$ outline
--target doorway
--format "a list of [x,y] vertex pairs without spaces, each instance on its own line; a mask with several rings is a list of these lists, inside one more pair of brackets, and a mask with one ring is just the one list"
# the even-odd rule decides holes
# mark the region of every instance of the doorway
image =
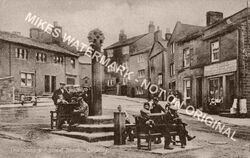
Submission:
[[226,103],[225,108],[228,109],[230,109],[232,107],[233,101],[235,97],[235,90],[236,92],[235,88],[235,84],[234,75],[230,75],[232,76],[226,76],[226,97],[225,95],[226,99],[225,98]]

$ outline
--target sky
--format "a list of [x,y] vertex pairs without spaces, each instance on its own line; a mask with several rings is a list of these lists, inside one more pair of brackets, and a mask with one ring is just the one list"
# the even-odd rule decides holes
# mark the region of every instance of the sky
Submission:
[[90,31],[96,28],[98,28],[103,31],[105,38],[104,43],[104,47],[109,45],[118,41],[119,32],[122,28],[128,37],[143,34],[148,32],[148,24],[152,20],[157,28],[158,25],[164,34],[167,28],[172,32],[176,22],[180,21],[187,24],[206,26],[206,11],[218,11],[223,12],[225,18],[247,7],[247,0],[0,0],[0,30],[10,32],[14,31],[21,32],[22,35],[29,36],[29,28],[33,26],[24,20],[29,11],[52,24],[56,20],[66,33],[69,34],[83,42],[88,44],[87,36]]

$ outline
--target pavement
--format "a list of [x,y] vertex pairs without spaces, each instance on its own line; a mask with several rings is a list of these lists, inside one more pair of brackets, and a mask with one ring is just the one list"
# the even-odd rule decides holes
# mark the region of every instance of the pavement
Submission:
[[[205,116],[204,115],[212,117],[215,120],[219,121],[223,123],[234,125],[241,126],[245,126],[250,127],[250,118],[232,118],[224,117],[217,115],[213,115],[203,112],[202,111],[203,115],[201,116]],[[103,96],[110,97],[123,100],[132,101],[137,103],[141,103],[143,105],[144,102],[147,102],[147,99],[141,98],[132,98],[125,96],[117,96],[109,95],[105,95]],[[188,110],[184,109],[180,109],[178,112],[183,115],[189,116],[192,117],[195,112],[195,111]],[[164,107],[167,102],[165,101],[160,101],[159,103]],[[197,121],[199,121],[198,118]]]

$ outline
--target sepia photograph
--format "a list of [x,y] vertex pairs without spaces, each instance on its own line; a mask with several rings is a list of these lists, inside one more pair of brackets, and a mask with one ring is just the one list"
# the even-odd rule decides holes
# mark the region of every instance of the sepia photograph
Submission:
[[250,158],[250,0],[41,0],[0,0],[0,158],[186,158]]

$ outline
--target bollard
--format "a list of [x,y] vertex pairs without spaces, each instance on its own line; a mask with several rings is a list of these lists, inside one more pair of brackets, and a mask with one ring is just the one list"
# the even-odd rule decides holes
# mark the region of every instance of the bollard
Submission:
[[114,145],[124,145],[125,143],[125,133],[124,135],[125,131],[125,112],[124,112],[118,111],[120,112],[114,112]]

